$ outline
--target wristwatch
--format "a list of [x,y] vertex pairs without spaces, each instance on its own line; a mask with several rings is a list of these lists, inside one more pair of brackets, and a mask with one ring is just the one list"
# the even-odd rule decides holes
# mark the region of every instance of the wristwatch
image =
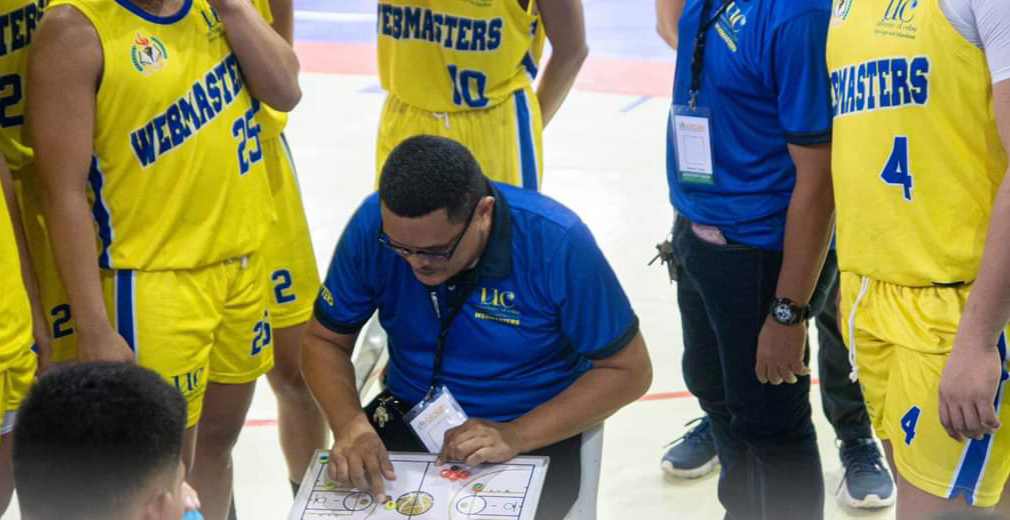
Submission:
[[810,307],[805,305],[803,306],[799,305],[787,298],[776,297],[772,302],[769,312],[770,316],[779,324],[789,326],[798,324],[807,320],[810,316]]

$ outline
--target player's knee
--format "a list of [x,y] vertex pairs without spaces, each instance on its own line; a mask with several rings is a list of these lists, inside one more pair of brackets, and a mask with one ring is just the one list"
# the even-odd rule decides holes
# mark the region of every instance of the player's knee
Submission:
[[312,402],[312,397],[302,375],[298,365],[293,366],[282,364],[278,361],[268,375],[268,380],[275,394],[279,399],[289,401]]

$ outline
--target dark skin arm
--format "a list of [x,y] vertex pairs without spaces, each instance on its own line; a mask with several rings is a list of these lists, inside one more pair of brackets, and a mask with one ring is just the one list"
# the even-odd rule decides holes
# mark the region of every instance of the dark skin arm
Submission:
[[294,12],[292,0],[270,0],[270,5],[273,17],[272,27],[280,36],[290,44],[293,44],[294,30]]
[[659,35],[672,49],[676,50],[678,46],[678,39],[679,33],[678,24],[684,9],[684,0],[655,0],[655,7],[657,20],[656,29]]
[[0,184],[13,228],[15,240],[20,262],[21,276],[31,304],[33,331],[33,335],[38,353],[38,373],[43,373],[48,367],[51,351],[51,340],[46,312],[42,304],[39,287],[32,265],[31,257],[17,200],[12,176],[5,159],[0,155]]
[[334,435],[334,440],[328,467],[329,477],[340,485],[366,489],[378,497],[384,497],[384,480],[395,480],[396,476],[385,446],[363,412],[356,387],[354,370],[351,358],[357,335],[338,334],[321,325],[318,321],[312,320],[307,328],[303,342],[303,357],[302,372],[305,380],[327,419]]
[[291,111],[298,103],[302,94],[298,81],[299,63],[291,45],[267,23],[249,0],[209,0],[210,5],[217,10],[224,24],[229,43],[243,69],[244,76],[254,97],[281,111]]
[[551,445],[590,429],[626,405],[638,399],[648,390],[652,380],[652,367],[642,334],[637,334],[626,347],[611,357],[593,362],[593,367],[557,396],[514,421],[501,423],[473,418],[446,433],[440,461],[461,461],[468,465],[505,462],[518,455]]
[[[826,256],[833,226],[834,205],[830,171],[830,145],[811,146],[789,145],[789,152],[796,167],[796,181],[787,214],[783,259],[775,295],[789,299],[800,305],[807,305],[813,293]],[[759,336],[756,369],[758,381],[772,384],[793,383],[810,372],[803,360],[806,347],[806,322],[790,326],[781,325],[768,316]]]
[[[79,358],[83,361],[131,361],[135,358],[126,343],[111,326],[105,307],[98,265],[94,223],[87,194],[87,180],[92,158],[97,89],[102,73],[103,52],[96,32],[85,16],[70,6],[58,6],[47,13],[34,37],[29,59],[27,112],[28,128],[36,153],[35,168],[41,180],[46,217],[56,262],[77,321]],[[62,67],[52,67],[52,63],[62,63]]]
[[540,0],[539,7],[544,28],[551,45],[552,53],[541,73],[537,94],[541,109],[544,127],[546,127],[560,108],[571,89],[589,51],[586,37],[583,10],[581,0]]

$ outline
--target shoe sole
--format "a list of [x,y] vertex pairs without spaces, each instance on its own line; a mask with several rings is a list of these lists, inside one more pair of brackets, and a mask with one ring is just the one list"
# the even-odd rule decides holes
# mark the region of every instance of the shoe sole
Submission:
[[672,477],[682,479],[695,479],[700,478],[709,474],[719,465],[718,457],[713,457],[711,460],[696,468],[688,469],[675,468],[669,461],[661,461],[661,467],[664,473]]
[[889,496],[882,498],[875,494],[870,494],[861,500],[852,497],[848,490],[848,486],[843,483],[836,494],[837,501],[844,506],[856,509],[882,509],[894,505],[895,501],[895,492],[893,491]]

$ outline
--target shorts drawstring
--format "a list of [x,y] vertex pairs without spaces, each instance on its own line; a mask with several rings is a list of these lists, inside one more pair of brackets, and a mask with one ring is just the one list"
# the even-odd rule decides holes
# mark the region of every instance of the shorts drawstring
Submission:
[[442,121],[447,131],[451,129],[449,113],[445,112],[432,112],[433,117]]
[[849,360],[851,368],[849,379],[854,383],[858,381],[858,372],[855,334],[856,332],[855,324],[856,314],[859,306],[868,291],[870,279],[864,276],[861,280],[860,290],[855,301],[851,309],[848,321],[849,339]]

